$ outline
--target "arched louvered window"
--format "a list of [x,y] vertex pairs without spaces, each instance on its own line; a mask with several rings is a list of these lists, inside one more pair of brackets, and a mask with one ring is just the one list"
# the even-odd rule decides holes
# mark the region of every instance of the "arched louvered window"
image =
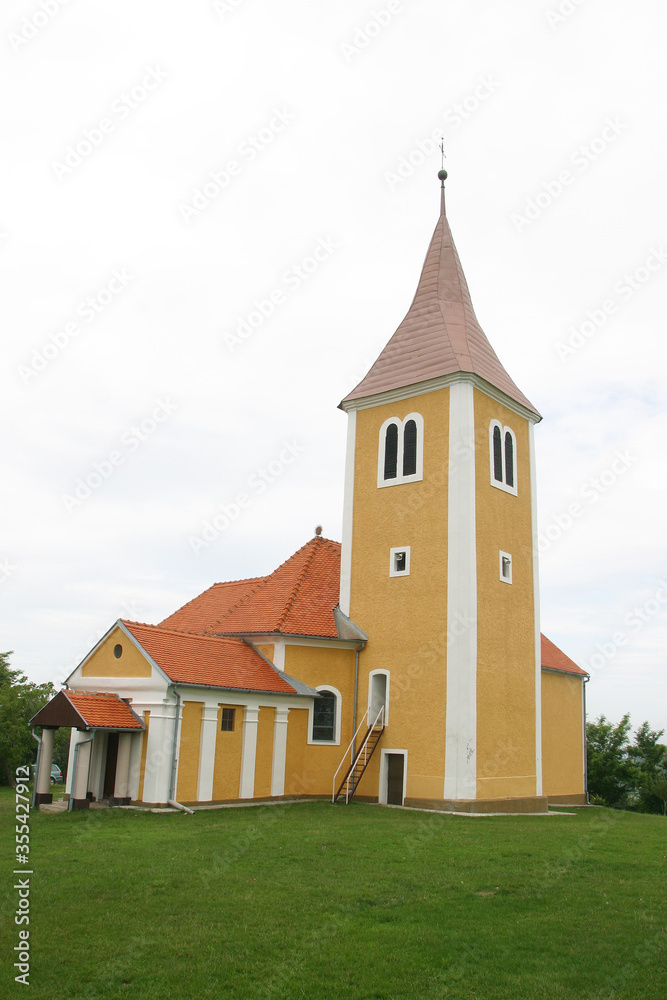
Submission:
[[424,420],[420,413],[409,413],[403,418],[391,417],[384,421],[379,430],[378,474],[377,487],[393,486],[422,481],[423,475]]
[[384,479],[388,480],[397,478],[398,454],[398,426],[394,423],[390,423],[386,430],[384,460]]
[[404,426],[403,455],[403,477],[415,475],[417,468],[417,426],[414,419],[408,419]]
[[493,475],[495,480],[499,482],[503,482],[503,467],[502,444],[500,426],[496,424],[493,428],[492,444],[493,452]]
[[504,426],[497,420],[492,420],[489,427],[490,470],[491,484],[506,492],[517,495],[517,455],[516,436],[510,427]]
[[337,699],[334,692],[326,690],[320,690],[318,698],[314,700],[312,735],[313,741],[323,741],[334,742],[336,737],[336,707]]
[[511,431],[505,430],[505,482],[507,486],[514,488],[514,443]]

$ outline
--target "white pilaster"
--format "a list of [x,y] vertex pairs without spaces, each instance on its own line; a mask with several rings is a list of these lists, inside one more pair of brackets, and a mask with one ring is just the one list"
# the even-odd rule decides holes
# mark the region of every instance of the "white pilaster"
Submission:
[[239,799],[253,798],[254,792],[255,768],[259,707],[255,706],[246,706],[244,710],[241,768]]
[[272,767],[271,796],[284,796],[288,720],[289,708],[283,707],[277,707],[275,713]]
[[205,704],[203,711],[201,725],[199,771],[197,794],[197,801],[206,802],[211,801],[213,796],[213,784],[218,715],[218,704],[211,705]]
[[129,794],[128,790],[130,773],[130,762],[132,733],[119,733],[117,758],[116,765],[116,774],[114,790],[114,798],[126,798]]
[[130,763],[129,771],[127,795],[132,800],[137,800],[141,767],[141,758],[143,745],[144,731],[132,733],[131,740]]
[[168,801],[170,789],[176,705],[174,701],[165,699],[162,704],[151,710],[144,780],[143,801],[151,803],[163,803]]
[[444,797],[448,799],[468,799],[476,797],[476,721],[477,622],[476,539],[475,501],[475,453],[469,442],[475,441],[473,386],[467,382],[456,382],[450,386],[450,405],[448,510],[447,667],[446,742]]
[[76,771],[74,777],[72,798],[75,800],[85,800],[87,795],[90,765],[92,748],[91,733],[81,733],[82,738],[78,741],[80,745],[77,752]]
[[534,610],[535,645],[535,719],[536,795],[542,795],[542,725],[541,674],[541,639],[540,616],[539,559],[538,525],[537,520],[537,498],[534,435],[534,424],[530,421],[529,428],[529,451],[530,473],[532,538],[533,570]]
[[339,602],[341,610],[344,614],[349,616],[350,610],[353,521],[354,478],[356,437],[356,410],[350,410],[348,414],[343,516],[340,589]]

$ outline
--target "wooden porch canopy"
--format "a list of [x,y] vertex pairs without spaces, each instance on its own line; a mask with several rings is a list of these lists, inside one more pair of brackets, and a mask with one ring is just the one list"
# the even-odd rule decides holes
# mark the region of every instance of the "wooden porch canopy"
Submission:
[[63,689],[30,720],[30,727],[39,726],[48,728],[73,727],[83,730],[98,729],[120,731],[141,731],[145,729],[144,723],[132,710],[126,701],[120,698],[117,694],[75,691]]

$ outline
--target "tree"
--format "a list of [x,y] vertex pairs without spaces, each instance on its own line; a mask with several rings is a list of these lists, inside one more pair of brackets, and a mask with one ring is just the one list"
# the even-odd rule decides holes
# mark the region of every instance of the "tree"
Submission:
[[651,794],[662,803],[662,808],[663,816],[667,816],[667,773],[663,773],[662,776],[656,777],[651,780],[648,785],[648,789]]
[[36,747],[28,722],[56,692],[51,683],[37,685],[29,681],[21,671],[10,669],[9,662],[10,652],[0,654],[0,781],[14,786],[16,768],[34,760]]
[[626,800],[628,794],[636,785],[637,772],[629,755],[628,734],[631,727],[629,714],[625,714],[621,722],[615,726],[602,715],[596,721],[587,723],[587,761],[588,789],[590,794],[601,797],[608,806],[623,804]]
[[655,731],[651,730],[646,720],[638,729],[633,742],[629,749],[629,756],[635,767],[638,777],[639,810],[647,812],[653,812],[664,811],[663,797],[654,791],[655,783],[665,779],[665,773],[667,769],[667,748],[658,742],[665,730]]

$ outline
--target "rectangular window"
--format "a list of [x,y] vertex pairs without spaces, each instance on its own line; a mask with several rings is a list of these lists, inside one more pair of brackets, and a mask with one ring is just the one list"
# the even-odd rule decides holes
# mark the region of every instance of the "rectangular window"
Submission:
[[235,708],[224,708],[223,706],[221,716],[221,731],[225,731],[230,732],[234,731],[235,721]]
[[410,546],[390,548],[390,577],[410,575]]
[[500,551],[499,555],[500,557],[500,581],[512,584],[512,558],[510,554]]

